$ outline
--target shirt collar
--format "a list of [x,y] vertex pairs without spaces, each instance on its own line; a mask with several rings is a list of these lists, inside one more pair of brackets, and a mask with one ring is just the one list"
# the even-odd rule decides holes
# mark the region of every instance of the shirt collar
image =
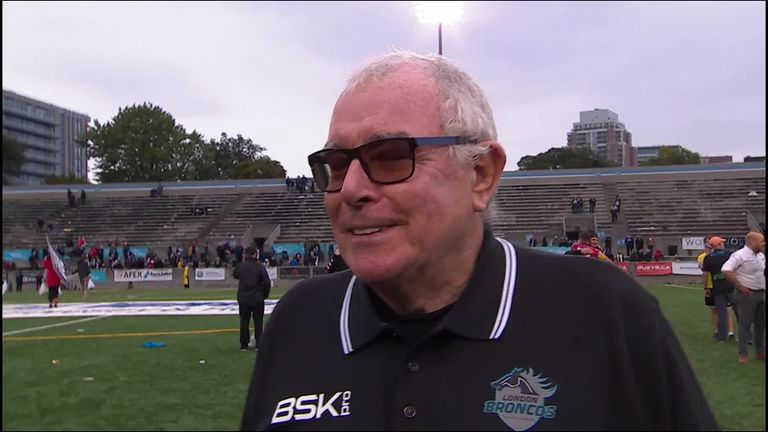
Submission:
[[[483,237],[483,241],[473,273],[467,286],[456,303],[435,330],[443,328],[460,336],[472,339],[483,340],[498,339],[502,334],[509,320],[513,297],[517,270],[517,256],[515,247],[505,239],[495,238],[487,229]],[[353,274],[347,286],[343,301],[339,320],[341,345],[344,353],[349,354],[374,340],[383,331],[389,330],[389,325],[381,321],[374,308],[368,289]]]

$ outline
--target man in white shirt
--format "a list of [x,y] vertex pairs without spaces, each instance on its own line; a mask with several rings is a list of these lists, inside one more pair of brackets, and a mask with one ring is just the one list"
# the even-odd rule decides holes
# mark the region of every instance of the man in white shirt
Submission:
[[754,342],[757,360],[765,360],[765,254],[764,256],[765,242],[763,234],[756,232],[749,232],[745,239],[745,247],[733,253],[729,259],[722,265],[722,272],[728,281],[732,283],[736,289],[735,295],[737,304],[739,323],[739,364],[748,362],[747,349],[747,341],[749,337],[750,328],[754,323]]

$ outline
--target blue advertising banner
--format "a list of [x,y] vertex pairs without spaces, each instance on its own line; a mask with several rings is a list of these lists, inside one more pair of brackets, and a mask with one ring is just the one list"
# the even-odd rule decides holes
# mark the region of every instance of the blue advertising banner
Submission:
[[106,282],[106,271],[104,270],[92,270],[90,275],[92,280],[96,283],[101,283]]
[[3,249],[3,261],[28,261],[31,255],[31,249]]

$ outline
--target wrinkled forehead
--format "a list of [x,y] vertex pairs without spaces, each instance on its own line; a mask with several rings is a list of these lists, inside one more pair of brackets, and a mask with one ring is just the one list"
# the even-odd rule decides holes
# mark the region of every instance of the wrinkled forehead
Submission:
[[326,147],[339,148],[352,148],[379,139],[412,136],[438,136],[443,134],[440,112],[440,98],[436,88],[425,74],[409,71],[400,71],[388,76],[381,81],[373,80],[346,91],[341,95],[335,104],[331,119]]

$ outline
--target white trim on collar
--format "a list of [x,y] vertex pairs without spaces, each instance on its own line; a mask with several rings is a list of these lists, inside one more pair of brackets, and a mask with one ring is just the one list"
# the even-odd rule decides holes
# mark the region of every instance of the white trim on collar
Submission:
[[490,334],[489,339],[498,339],[501,335],[506,327],[509,317],[514,291],[517,267],[516,252],[514,246],[509,242],[501,238],[495,238],[503,247],[505,255],[505,275],[499,307],[499,308],[494,326]]
[[340,332],[342,347],[344,354],[348,354],[353,350],[352,347],[348,321],[349,317],[349,312],[352,290],[357,277],[353,275],[347,287],[341,311],[340,320]]
[[[490,334],[489,339],[496,339],[500,338],[508,322],[514,293],[517,268],[517,260],[515,248],[510,242],[500,238],[495,239],[501,244],[505,254],[505,274],[499,306],[494,326]],[[357,278],[354,274],[348,284],[343,301],[340,316],[340,336],[342,348],[345,355],[350,354],[353,350],[349,328],[349,312],[353,288]]]

